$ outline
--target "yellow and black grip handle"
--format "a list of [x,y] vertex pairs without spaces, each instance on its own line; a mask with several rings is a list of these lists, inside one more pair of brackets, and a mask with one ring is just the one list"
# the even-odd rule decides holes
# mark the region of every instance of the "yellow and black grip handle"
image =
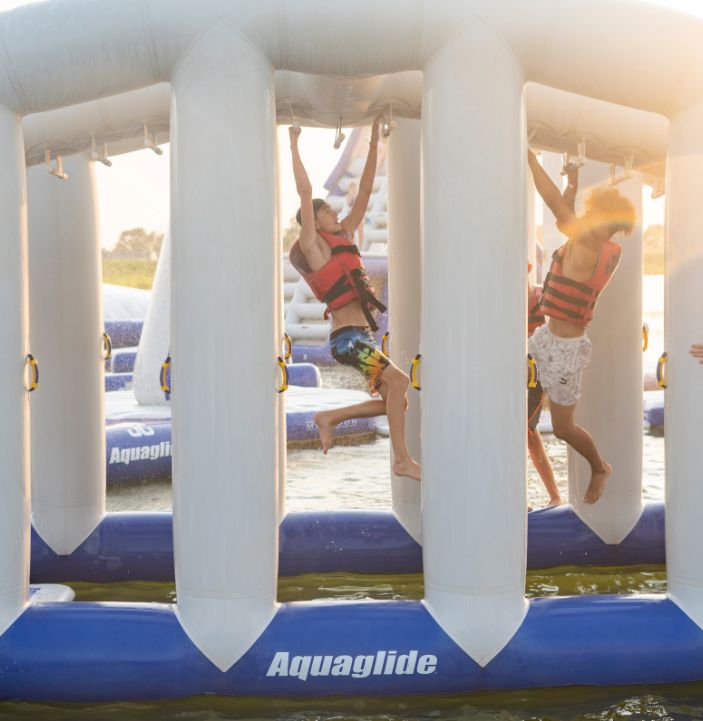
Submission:
[[532,356],[528,354],[527,358],[528,372],[528,380],[527,385],[528,389],[537,388],[536,366],[536,362]]
[[647,323],[644,323],[642,327],[642,348],[643,352],[647,351],[649,344],[649,327]]
[[39,372],[38,363],[35,357],[30,353],[26,357],[26,362],[31,372],[31,378],[28,386],[27,387],[27,391],[30,392],[34,391],[39,385]]
[[289,388],[288,381],[288,368],[286,363],[284,359],[280,356],[278,356],[277,361],[282,373],[282,381],[281,386],[277,389],[279,394],[284,392]]
[[422,355],[418,353],[414,358],[411,363],[410,372],[410,380],[412,387],[419,391],[421,390],[421,386],[418,381],[417,376],[418,369],[421,362]]
[[110,360],[112,356],[112,344],[110,335],[107,332],[103,332],[102,335],[103,355],[103,359],[106,361]]
[[383,334],[381,342],[381,350],[384,355],[388,357],[389,355],[389,337],[390,333],[388,331]]
[[666,389],[667,385],[665,371],[666,364],[668,355],[667,352],[661,354],[658,360],[656,371],[656,377],[657,383],[661,388]]
[[161,366],[160,373],[160,383],[161,389],[164,393],[171,394],[171,386],[168,379],[168,373],[171,363],[171,358],[170,353],[164,361]]
[[285,361],[291,360],[292,356],[292,342],[290,336],[286,333],[284,333],[284,348],[285,348],[283,357]]

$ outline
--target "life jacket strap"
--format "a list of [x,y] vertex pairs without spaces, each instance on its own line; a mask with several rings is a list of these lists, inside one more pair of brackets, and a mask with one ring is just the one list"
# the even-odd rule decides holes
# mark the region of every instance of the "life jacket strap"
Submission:
[[322,300],[324,303],[328,305],[341,295],[352,290],[352,286],[347,276],[345,275],[340,277],[326,293]]
[[341,245],[339,246],[331,247],[331,251],[332,255],[335,255],[345,253],[350,253],[360,257],[361,253],[356,245]]
[[352,272],[351,276],[360,299],[363,311],[367,321],[373,331],[377,331],[378,327],[371,313],[371,307],[374,307],[382,313],[386,311],[386,306],[376,297],[364,272],[360,268]]

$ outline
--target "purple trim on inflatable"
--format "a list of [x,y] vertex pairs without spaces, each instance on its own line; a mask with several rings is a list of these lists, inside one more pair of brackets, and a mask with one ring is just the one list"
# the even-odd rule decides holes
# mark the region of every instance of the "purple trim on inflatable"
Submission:
[[105,382],[105,392],[108,392],[126,389],[130,387],[133,379],[133,374],[129,371],[124,373],[106,373],[104,378]]
[[139,343],[141,334],[143,327],[143,320],[124,320],[120,321],[104,321],[105,332],[109,335],[113,349],[137,346]]
[[111,359],[108,362],[109,368],[109,372],[116,373],[130,373],[134,370],[137,354],[137,347],[126,347],[113,350]]
[[[379,573],[418,573],[422,571],[422,550],[389,511],[336,511],[289,513],[280,525],[279,573],[283,576],[328,572]],[[57,556],[33,530],[31,578],[32,583],[70,581],[114,582],[128,580],[173,581],[172,518],[170,513],[111,513],[71,555]],[[623,565],[664,563],[664,503],[648,503],[634,530],[618,545],[605,544],[592,533],[570,508],[547,509],[529,514],[527,568],[543,568],[561,565]]]
[[703,680],[703,633],[672,601],[664,597],[582,596],[533,599],[522,625],[495,658],[481,668],[440,627],[420,601],[309,602],[280,605],[269,625],[246,653],[229,670],[222,672],[193,645],[180,625],[171,604],[135,604],[57,603],[28,608],[0,639],[0,699],[89,702],[181,697],[199,694],[302,697],[329,695],[355,696],[455,694],[481,690],[586,685],[655,684]]
[[[107,485],[158,479],[170,479],[172,454],[171,435],[171,419],[157,420],[134,417],[127,422],[121,421],[111,422],[106,425],[106,451]],[[318,442],[319,434],[314,419],[315,411],[287,411],[286,416],[287,442],[294,443]],[[376,418],[349,419],[335,428],[335,438],[346,439],[374,436],[377,426]]]

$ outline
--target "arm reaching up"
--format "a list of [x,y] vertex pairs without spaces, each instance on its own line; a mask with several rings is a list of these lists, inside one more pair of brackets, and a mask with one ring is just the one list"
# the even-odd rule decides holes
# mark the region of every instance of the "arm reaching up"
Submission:
[[293,170],[296,187],[301,203],[301,230],[299,240],[301,249],[306,256],[314,249],[317,232],[316,231],[312,199],[312,186],[299,154],[298,141],[301,131],[300,127],[292,126],[289,131]]
[[579,179],[579,168],[571,163],[567,168],[567,178],[568,184],[562,195],[563,198],[570,208],[573,214],[575,212],[575,202],[578,191]]
[[555,216],[558,225],[563,226],[571,226],[576,218],[573,210],[558,188],[552,181],[544,170],[531,150],[528,150],[528,163],[534,178],[535,186],[540,195]]
[[353,236],[354,232],[363,220],[365,215],[373,188],[377,163],[377,149],[379,137],[379,124],[382,116],[377,116],[373,123],[369,150],[365,166],[360,181],[359,187],[356,198],[348,216],[341,221],[342,228],[348,233]]

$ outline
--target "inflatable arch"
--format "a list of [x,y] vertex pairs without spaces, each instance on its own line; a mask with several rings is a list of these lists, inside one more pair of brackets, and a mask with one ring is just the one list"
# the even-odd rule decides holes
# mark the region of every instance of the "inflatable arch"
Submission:
[[[433,693],[544,685],[649,683],[703,679],[703,573],[695,555],[701,543],[703,384],[685,351],[702,324],[690,310],[703,307],[703,257],[697,230],[703,221],[697,190],[703,178],[703,42],[702,21],[650,2],[571,0],[436,2],[401,0],[333,8],[319,0],[231,3],[224,0],[55,0],[0,14],[3,72],[0,76],[0,251],[5,341],[0,349],[0,457],[4,459],[0,530],[0,695],[12,698],[94,700],[193,694]],[[527,258],[525,154],[528,130],[537,145],[571,151],[587,132],[587,156],[660,176],[666,155],[669,391],[667,397],[667,533],[668,597],[525,599],[526,527],[524,434],[525,267]],[[401,522],[422,544],[426,599],[419,603],[276,604],[276,581],[284,460],[275,360],[282,333],[280,253],[276,242],[275,121],[331,126],[366,123],[379,111],[395,117],[390,160],[391,304],[408,311],[390,321],[396,357],[422,350],[422,487],[394,479],[394,502]],[[172,338],[178,389],[173,398],[175,605],[27,604],[30,559],[29,396],[22,382],[29,346],[26,162],[50,161],[55,175],[70,174],[73,200],[31,210],[32,338],[46,305],[71,309],[76,344],[85,351],[79,385],[60,343],[43,361],[63,384],[64,395],[81,394],[81,413],[69,414],[58,393],[32,425],[32,444],[42,423],[53,442],[32,459],[53,460],[54,486],[40,479],[34,502],[35,526],[56,554],[68,555],[101,525],[120,526],[120,517],[104,518],[100,297],[91,167],[81,156],[63,166],[55,155],[99,148],[110,132],[123,147],[156,143],[152,131],[168,129],[172,146]],[[579,506],[583,473],[574,465],[570,496],[577,512],[608,544],[626,538],[642,515],[637,437],[641,431],[640,315],[627,303],[618,317],[612,356],[593,364],[608,409],[585,407],[607,438],[606,452],[618,470],[603,500],[592,510]],[[124,93],[142,108],[138,127],[114,128],[96,100]],[[528,81],[558,99],[557,120],[525,118]],[[606,297],[639,296],[636,246]],[[145,108],[166,81],[171,104],[153,119]],[[232,372],[217,382],[207,371],[217,357],[228,357]],[[54,119],[66,119],[64,143],[51,147]],[[581,134],[567,116],[578,105],[588,119]],[[256,298],[257,316],[229,313]],[[228,442],[212,445],[208,428],[218,427]],[[33,290],[51,276],[58,284],[52,293]],[[606,361],[622,375],[597,369]]]

